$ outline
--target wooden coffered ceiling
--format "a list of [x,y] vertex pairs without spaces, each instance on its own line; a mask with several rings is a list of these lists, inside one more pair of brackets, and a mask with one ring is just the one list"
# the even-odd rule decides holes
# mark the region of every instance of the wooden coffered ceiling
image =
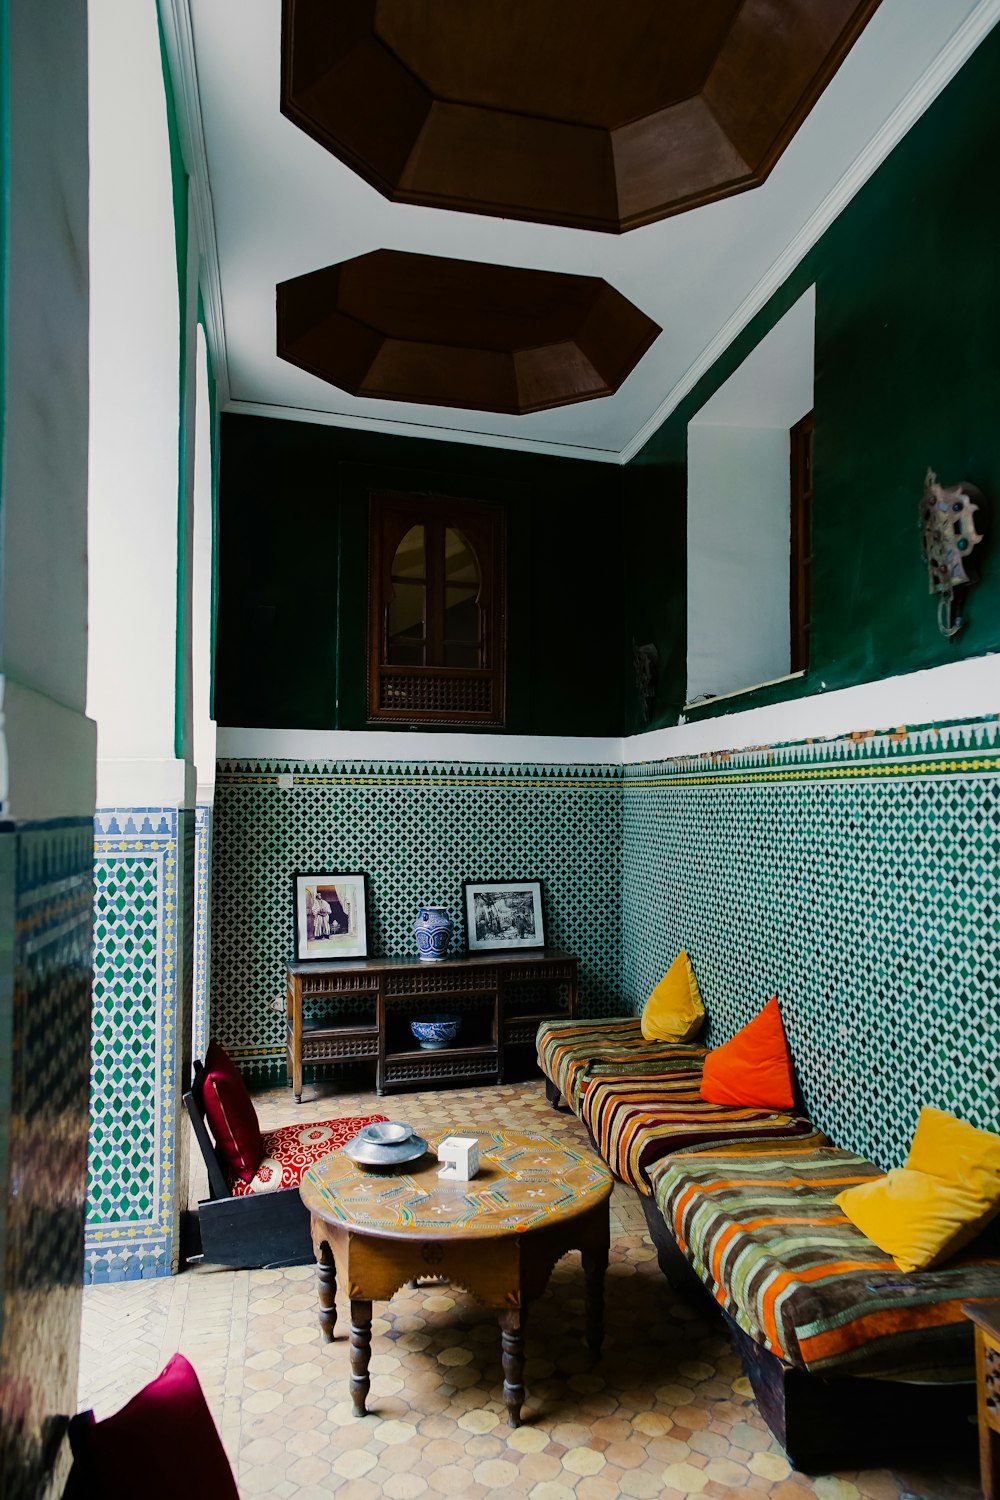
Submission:
[[[222,409],[619,462],[633,455],[765,303],[1000,17],[1000,0],[882,0],[760,187],[702,203],[622,234],[464,211],[393,200],[282,112],[282,9],[277,0],[161,0],[160,10],[204,262],[202,280],[210,348]],[[526,411],[444,405],[429,379],[419,394],[373,394],[362,380],[346,388],[277,353],[274,288],[383,250],[603,281],[663,330],[611,395]],[[319,22],[350,19],[357,41],[337,63],[317,45],[295,80],[310,108],[327,95],[335,73],[347,123],[378,125],[386,180],[399,170],[399,110],[389,89],[360,66],[373,53],[390,74],[403,67],[395,49],[412,51],[410,77],[420,98],[442,88],[439,69],[453,69],[457,88],[484,101],[481,113],[548,125],[571,116],[573,97],[585,100],[567,128],[603,137],[680,106],[700,79],[702,98],[742,19],[757,0],[614,0],[466,0],[325,1],[312,7]],[[789,16],[806,18],[804,50],[842,38],[861,9],[833,0],[768,0],[776,46]],[[457,28],[498,15],[529,15],[536,26],[529,44],[517,44],[515,26],[491,34],[489,60],[459,43],[438,52],[442,14]],[[576,33],[588,30],[597,38],[597,69],[580,61]],[[649,42],[642,26],[662,27],[665,15],[676,23],[665,41]],[[520,167],[531,166],[531,145],[515,152]],[[471,185],[484,198],[487,194],[477,171]],[[600,370],[610,390],[620,375]]]
[[281,107],[286,116],[391,200],[603,231],[626,231],[762,183],[877,8],[877,0],[534,0],[283,0]]
[[355,395],[521,415],[614,393],[660,332],[656,324],[602,279],[383,249],[288,280],[277,288],[277,346],[280,357]]

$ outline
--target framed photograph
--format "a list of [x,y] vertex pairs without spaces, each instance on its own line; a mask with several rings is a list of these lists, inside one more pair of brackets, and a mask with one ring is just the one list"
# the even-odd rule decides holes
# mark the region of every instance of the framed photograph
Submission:
[[544,947],[544,937],[540,881],[467,881],[463,885],[463,904],[469,952],[496,951],[539,948]]
[[349,873],[315,874],[295,873],[294,878],[295,958],[300,961],[329,960],[367,957],[367,874],[355,872]]

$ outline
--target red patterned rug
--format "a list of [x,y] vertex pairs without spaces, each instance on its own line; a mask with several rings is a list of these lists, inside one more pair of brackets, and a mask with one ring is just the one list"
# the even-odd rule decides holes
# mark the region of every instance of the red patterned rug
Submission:
[[367,1116],[339,1118],[305,1125],[291,1125],[262,1135],[263,1157],[251,1183],[238,1179],[229,1182],[233,1196],[265,1193],[297,1185],[308,1167],[337,1150],[350,1140],[366,1125],[388,1119],[382,1113]]

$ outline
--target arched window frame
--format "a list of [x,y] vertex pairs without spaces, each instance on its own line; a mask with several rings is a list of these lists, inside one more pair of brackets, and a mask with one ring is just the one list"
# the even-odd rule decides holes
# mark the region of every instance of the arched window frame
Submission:
[[[505,718],[505,529],[503,512],[495,507],[435,496],[380,491],[371,495],[369,590],[368,717],[371,723],[474,725],[502,728]],[[429,548],[426,568],[428,661],[425,665],[398,665],[388,661],[387,619],[392,590],[391,572],[398,545],[413,526],[424,526]],[[437,554],[448,527],[460,532],[477,558],[480,576],[478,602],[482,617],[482,655],[479,667],[445,667],[442,647],[446,578]]]

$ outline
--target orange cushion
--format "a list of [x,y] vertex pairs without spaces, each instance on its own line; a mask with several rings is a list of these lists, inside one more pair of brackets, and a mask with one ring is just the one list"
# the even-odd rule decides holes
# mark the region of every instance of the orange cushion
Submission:
[[796,1101],[793,1068],[776,995],[765,1006],[761,1012],[726,1044],[709,1052],[705,1059],[700,1092],[703,1099],[712,1103],[778,1109],[791,1109]]

